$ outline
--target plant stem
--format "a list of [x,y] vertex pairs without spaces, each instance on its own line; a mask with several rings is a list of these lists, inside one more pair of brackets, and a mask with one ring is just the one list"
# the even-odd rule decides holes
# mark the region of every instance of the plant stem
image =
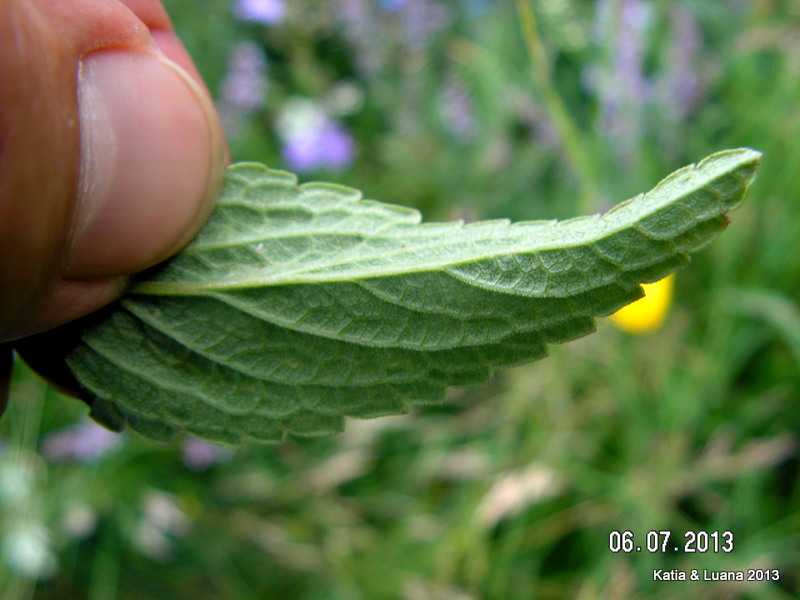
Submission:
[[516,0],[517,11],[524,40],[529,58],[533,82],[540,94],[542,103],[558,133],[566,156],[578,176],[581,196],[579,214],[591,213],[596,207],[594,205],[599,196],[597,183],[598,181],[596,165],[591,156],[587,139],[579,129],[554,85],[551,69],[538,29],[535,13],[531,0]]
[[105,530],[101,530],[99,547],[92,566],[87,597],[90,600],[112,600],[117,597],[121,557],[113,524],[109,524]]

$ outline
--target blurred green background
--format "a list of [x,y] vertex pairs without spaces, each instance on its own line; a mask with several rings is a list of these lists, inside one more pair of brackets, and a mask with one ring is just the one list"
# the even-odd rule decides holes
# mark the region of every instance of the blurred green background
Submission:
[[[418,207],[427,219],[562,218],[599,210],[653,186],[664,174],[722,148],[748,146],[764,151],[763,168],[745,206],[733,214],[729,230],[678,275],[674,303],[662,329],[631,337],[603,320],[594,335],[552,350],[549,359],[501,373],[484,387],[452,390],[450,403],[402,416],[350,423],[344,434],[328,439],[292,439],[283,445],[222,449],[191,440],[164,447],[132,434],[109,434],[87,422],[85,406],[60,396],[17,363],[11,405],[0,425],[0,593],[3,599],[445,600],[699,598],[800,598],[800,59],[800,3],[795,0],[506,0],[166,0],[167,9],[219,106],[234,160],[254,160],[300,172],[301,180],[323,179],[361,188],[367,197]],[[644,548],[648,531],[669,531],[682,546],[685,531],[733,532],[733,552],[611,552],[610,533],[628,530]],[[778,570],[778,582],[654,582],[654,569],[739,571]]]

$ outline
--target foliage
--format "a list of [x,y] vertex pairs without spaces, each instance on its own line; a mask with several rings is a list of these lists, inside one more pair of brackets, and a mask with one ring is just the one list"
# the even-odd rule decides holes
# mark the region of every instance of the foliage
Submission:
[[443,401],[446,386],[482,382],[497,368],[544,357],[547,344],[572,340],[594,330],[594,316],[605,316],[643,295],[638,283],[656,281],[688,262],[688,254],[704,247],[728,224],[727,212],[741,203],[757,169],[761,156],[750,149],[719,152],[666,178],[650,191],[595,217],[510,224],[503,220],[421,224],[419,212],[361,199],[357,191],[325,184],[297,186],[295,176],[247,162],[230,167],[216,211],[197,238],[175,257],[135,282],[128,296],[94,320],[67,362],[87,392],[93,418],[119,432],[126,424],[152,438],[170,440],[177,429],[211,441],[234,444],[245,438],[281,442],[288,431],[311,436],[341,431],[344,415],[366,418],[407,412],[409,404]]

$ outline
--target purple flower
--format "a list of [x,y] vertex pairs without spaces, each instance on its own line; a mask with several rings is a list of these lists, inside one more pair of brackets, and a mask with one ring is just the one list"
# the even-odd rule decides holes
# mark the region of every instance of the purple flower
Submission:
[[588,75],[589,83],[596,93],[601,106],[600,127],[602,134],[614,144],[621,159],[627,164],[635,164],[636,149],[644,127],[644,107],[652,98],[652,85],[645,76],[644,60],[649,30],[652,24],[652,6],[642,0],[604,0],[598,3],[595,35],[599,45],[605,52],[606,60],[597,64]]
[[[452,22],[455,10],[453,3],[439,0],[356,0],[338,0],[337,15],[345,35],[352,47],[357,70],[368,77],[383,70],[388,61],[396,61],[398,52],[419,52],[425,50],[434,39]],[[375,35],[375,31],[380,31],[381,35]]]
[[201,471],[215,464],[223,461],[230,457],[231,454],[230,449],[221,447],[195,438],[188,438],[181,444],[181,453],[184,464],[193,471]]
[[342,171],[351,165],[354,152],[354,143],[351,135],[338,123],[329,120],[318,129],[295,133],[286,138],[283,148],[283,154],[290,168],[299,171],[308,171],[318,169],[323,169],[333,171]]
[[668,68],[661,84],[661,102],[677,119],[686,119],[697,106],[704,92],[700,75],[697,70],[697,59],[702,43],[700,28],[696,18],[689,9],[679,5],[670,14],[674,31],[669,50]]
[[444,29],[451,22],[451,13],[445,5],[435,0],[405,0],[402,4],[402,13],[406,45],[413,50],[420,50],[425,48],[438,32]]
[[245,112],[254,112],[262,107],[267,93],[267,64],[265,54],[260,46],[251,42],[242,42],[236,46],[230,58],[228,70],[223,80],[221,90],[222,100],[230,109]]
[[93,463],[119,444],[121,439],[120,435],[104,428],[87,419],[79,423],[49,434],[44,439],[42,443],[42,451],[44,455],[53,460],[62,461],[72,460],[84,463]]
[[474,103],[469,91],[460,78],[453,73],[449,73],[445,79],[445,84],[441,91],[442,117],[445,124],[452,134],[460,141],[466,141],[473,137],[477,129],[477,125],[474,110]]
[[648,83],[644,76],[644,60],[646,37],[650,23],[651,7],[640,0],[622,0],[619,16],[619,29],[616,33],[616,42],[615,73],[617,80],[623,87],[631,101],[641,104],[647,99]]
[[290,169],[302,172],[322,169],[332,171],[342,171],[352,164],[355,153],[355,143],[350,133],[340,124],[332,119],[312,101],[304,99],[295,99],[288,101],[278,119],[278,130],[283,143],[282,153]]
[[256,22],[268,25],[273,25],[282,21],[285,18],[286,8],[283,0],[237,0],[233,10],[236,17],[243,20]]
[[406,4],[406,0],[378,0],[378,2],[383,9],[390,12],[395,12],[399,10]]
[[357,70],[363,75],[368,77],[382,69],[386,59],[387,51],[387,41],[391,34],[377,36],[373,33],[383,26],[379,19],[379,11],[375,10],[372,0],[337,0],[338,6],[336,12],[345,36],[353,47],[353,56]]

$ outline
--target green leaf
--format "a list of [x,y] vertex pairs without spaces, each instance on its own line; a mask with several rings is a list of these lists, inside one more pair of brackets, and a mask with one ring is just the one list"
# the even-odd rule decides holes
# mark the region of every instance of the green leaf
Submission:
[[740,203],[759,165],[760,153],[746,149],[724,151],[670,175],[652,191],[621,204],[604,215],[562,221],[421,224],[418,211],[362,199],[356,190],[316,183],[298,186],[293,175],[246,162],[230,167],[216,212],[197,238],[175,258],[143,275],[127,295],[84,332],[81,343],[69,354],[68,363],[84,388],[95,419],[115,430],[127,425],[149,436],[166,440],[178,430],[221,443],[237,443],[243,438],[277,442],[290,432],[306,436],[341,431],[344,416],[365,418],[406,412],[411,404],[442,401],[446,386],[479,383],[491,377],[493,369],[545,357],[546,345],[580,337],[594,330],[594,317],[606,315],[641,296],[640,283],[655,281],[689,262],[688,253],[704,247],[727,225],[726,213]]

